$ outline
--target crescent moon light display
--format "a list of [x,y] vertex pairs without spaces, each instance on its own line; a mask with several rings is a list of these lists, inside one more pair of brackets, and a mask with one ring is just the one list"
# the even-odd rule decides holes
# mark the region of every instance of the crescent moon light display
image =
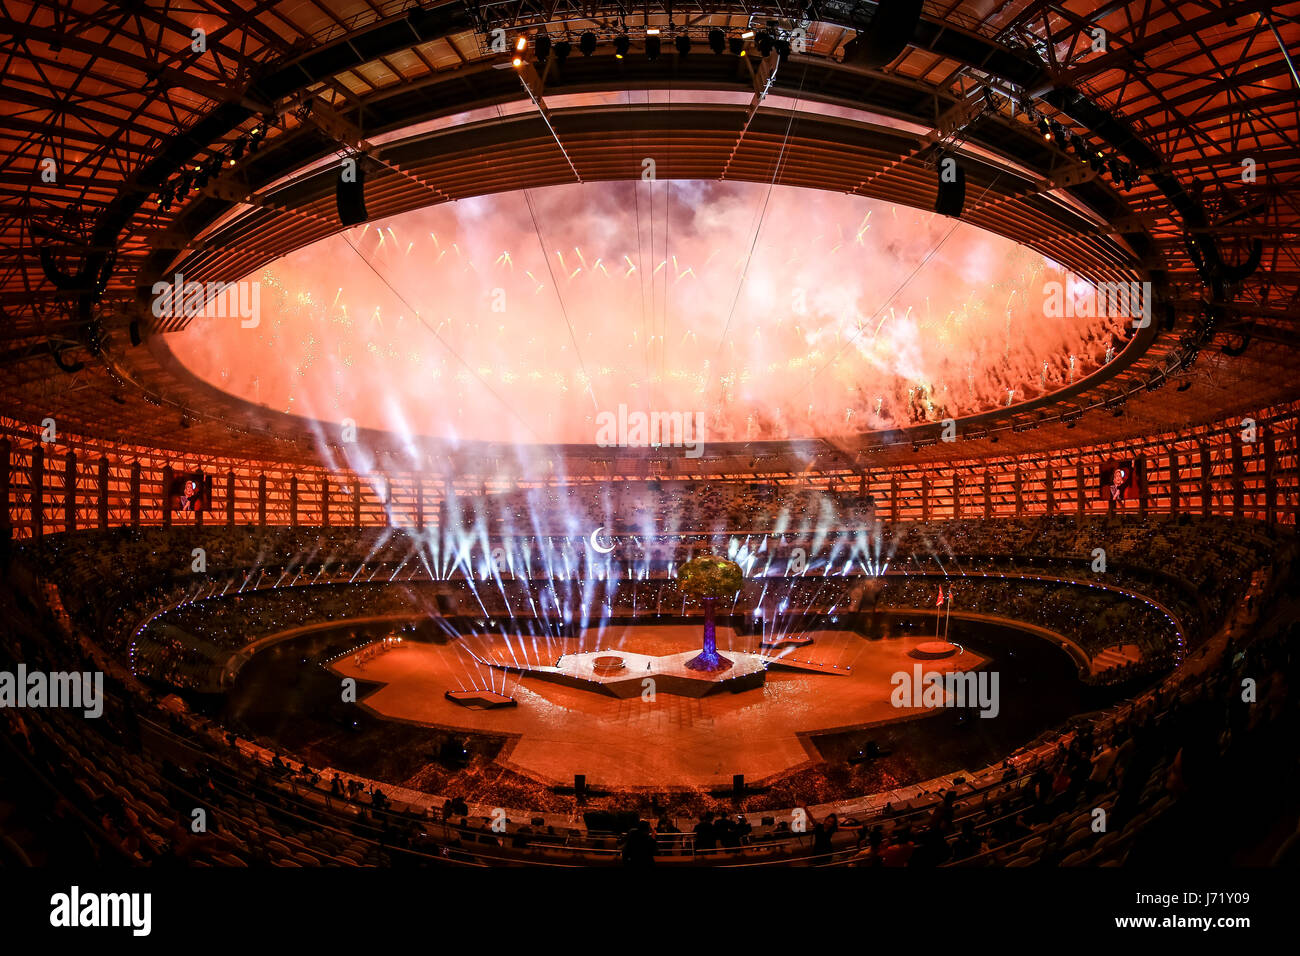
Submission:
[[602,554],[609,554],[615,549],[612,543],[606,547],[602,547],[598,540],[599,536],[604,529],[603,525],[594,530],[590,537],[590,543],[593,549]]

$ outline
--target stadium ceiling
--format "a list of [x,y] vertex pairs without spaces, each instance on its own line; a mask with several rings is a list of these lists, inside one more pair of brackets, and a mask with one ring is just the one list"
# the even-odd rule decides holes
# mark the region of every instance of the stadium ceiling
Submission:
[[[873,21],[875,3],[747,4],[414,3],[371,0],[191,0],[186,3],[72,2],[0,4],[5,114],[0,213],[0,414],[33,424],[51,416],[67,431],[134,444],[283,460],[314,457],[311,428],[232,400],[186,375],[159,346],[143,299],[154,279],[183,263],[187,278],[236,278],[272,258],[339,230],[329,164],[359,148],[372,156],[367,203],[372,218],[478,193],[550,183],[632,178],[645,155],[662,155],[658,176],[790,183],[932,207],[939,150],[960,154],[968,179],[965,218],[1099,278],[1139,275],[1154,282],[1164,307],[1104,372],[1065,392],[962,423],[970,435],[999,434],[1001,443],[962,442],[963,456],[1010,455],[1176,430],[1293,399],[1300,319],[1300,79],[1286,51],[1300,49],[1300,3],[1143,1],[927,3],[908,47],[884,67],[855,66],[853,41]],[[519,71],[491,40],[497,28],[510,40],[544,31],[557,40],[591,30],[603,40],[594,55]],[[807,39],[769,78],[759,60],[709,52],[703,37],[713,27]],[[884,444],[878,460],[952,457],[932,442],[931,428],[864,438],[831,451],[851,460]],[[1123,160],[1139,173],[1126,189],[1039,134],[1036,120],[1056,122],[1084,148]],[[581,97],[646,89],[734,94],[727,102],[607,108]],[[158,200],[197,166],[213,173],[165,210]],[[805,445],[761,456],[774,471],[809,458]],[[651,63],[640,44],[648,24],[662,28],[665,52]],[[616,61],[610,40],[625,29],[634,41],[632,56]],[[690,56],[676,56],[670,38],[685,30],[696,40]],[[872,123],[828,114],[835,108],[880,118]],[[754,110],[745,98],[762,89],[773,99]],[[497,115],[448,123],[477,108]],[[824,108],[791,113],[790,101]]]

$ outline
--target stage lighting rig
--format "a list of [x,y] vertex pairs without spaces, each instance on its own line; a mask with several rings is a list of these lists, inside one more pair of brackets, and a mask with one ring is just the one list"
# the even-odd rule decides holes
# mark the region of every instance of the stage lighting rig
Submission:
[[1026,100],[1020,99],[1019,111],[1025,114],[1046,142],[1055,142],[1060,148],[1074,152],[1080,162],[1088,165],[1094,173],[1101,174],[1109,173],[1113,183],[1126,189],[1131,189],[1138,181],[1139,173],[1130,163],[1116,156],[1108,156],[1104,150],[1096,149],[1082,136],[1068,129],[1059,122],[1038,114]]
[[683,32],[677,35],[674,40],[674,45],[679,55],[684,56],[688,55],[691,49],[692,44],[689,35]]
[[625,34],[620,34],[614,41],[615,55],[616,59],[623,59],[627,56],[630,46],[630,42],[629,37]]
[[645,46],[647,58],[652,62],[658,58],[661,52],[661,39],[658,28],[649,28],[646,32]]
[[594,54],[597,46],[597,37],[592,31],[586,31],[579,37],[579,49],[583,56],[589,57]]
[[726,48],[727,44],[727,39],[725,33],[720,29],[714,28],[709,31],[708,38],[708,43],[712,51],[716,54],[722,54]]

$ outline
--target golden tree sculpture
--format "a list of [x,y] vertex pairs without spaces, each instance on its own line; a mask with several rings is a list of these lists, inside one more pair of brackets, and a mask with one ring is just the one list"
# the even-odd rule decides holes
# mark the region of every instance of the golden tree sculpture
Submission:
[[702,555],[687,562],[678,571],[677,587],[685,594],[702,602],[705,613],[703,644],[702,652],[685,665],[692,670],[715,672],[730,668],[733,662],[719,655],[716,648],[715,621],[715,603],[721,599],[733,598],[743,586],[744,578],[741,568],[734,561],[712,555]]

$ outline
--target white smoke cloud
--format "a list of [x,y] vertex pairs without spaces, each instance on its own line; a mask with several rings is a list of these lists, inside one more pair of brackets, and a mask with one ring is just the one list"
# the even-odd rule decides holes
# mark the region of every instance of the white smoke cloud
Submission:
[[361,426],[467,439],[592,443],[597,412],[618,408],[706,413],[713,440],[783,438],[897,426],[1003,406],[1010,386],[1021,400],[1045,389],[1064,385],[1073,354],[1076,380],[1096,367],[1123,320],[1047,318],[1043,315],[1044,283],[1069,280],[1061,267],[1011,242],[942,217],[866,199],[803,189],[739,183],[640,181],[549,187],[524,193],[495,194],[424,209],[325,240],[276,261],[262,273],[262,320],[255,330],[215,318],[168,339],[176,355],[196,374],[243,398],[332,421],[352,418]]

